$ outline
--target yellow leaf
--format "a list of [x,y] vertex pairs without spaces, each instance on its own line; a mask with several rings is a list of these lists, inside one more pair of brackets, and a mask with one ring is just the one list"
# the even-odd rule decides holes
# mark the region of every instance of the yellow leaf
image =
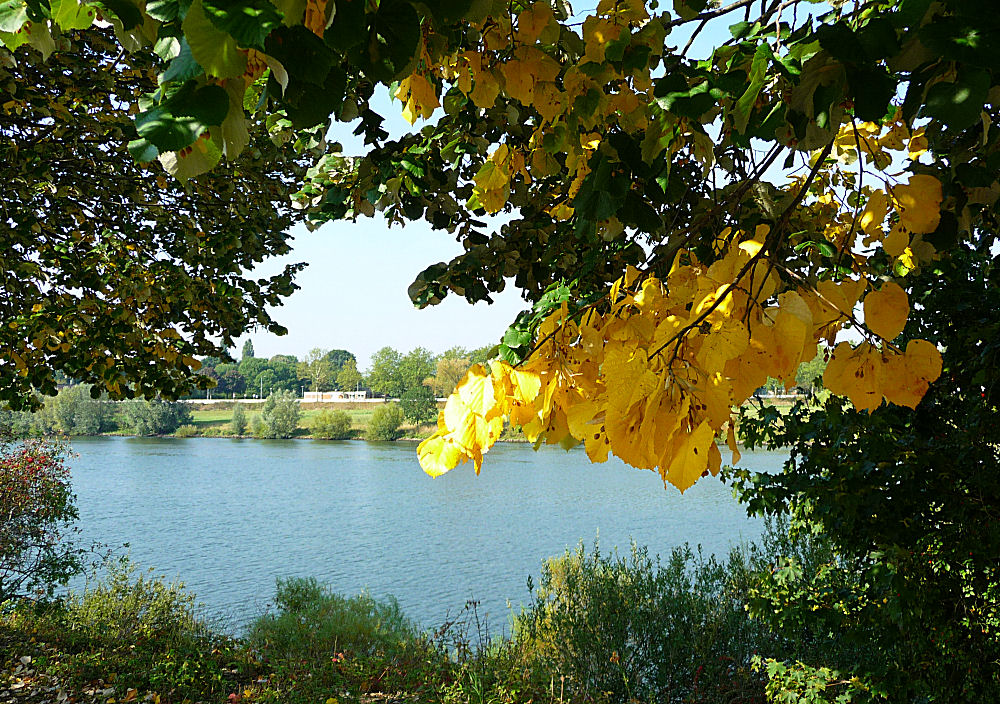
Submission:
[[905,354],[908,368],[916,376],[932,383],[940,376],[942,369],[942,357],[937,348],[931,343],[925,340],[915,339],[908,342]]
[[868,343],[863,343],[853,350],[848,342],[838,344],[823,376],[824,386],[833,393],[847,397],[858,410],[873,410],[881,404],[883,394],[881,375],[883,368],[878,352]]
[[918,234],[927,234],[935,231],[940,221],[940,206],[943,198],[941,183],[936,177],[926,174],[916,174],[911,177],[908,184],[896,186],[893,190],[893,195],[900,213],[901,223],[908,231]]
[[694,431],[683,435],[669,466],[664,474],[664,478],[679,489],[682,493],[696,482],[707,471],[709,459],[709,446],[713,444],[715,435],[707,421],[702,421]]
[[910,241],[910,238],[908,233],[901,223],[897,223],[890,231],[883,243],[883,248],[890,257],[898,257],[905,251]]
[[483,109],[489,108],[493,106],[500,91],[500,87],[496,79],[490,71],[480,71],[475,77],[475,85],[470,96],[476,106]]
[[864,299],[865,324],[872,332],[888,341],[895,339],[903,331],[909,312],[908,297],[901,287],[891,281],[885,283],[879,290],[870,292]]
[[415,123],[417,116],[427,119],[433,114],[434,109],[440,106],[437,95],[437,90],[433,85],[423,74],[413,73],[401,81],[395,94],[396,98],[405,103],[403,117],[411,124]]
[[730,422],[727,434],[727,445],[732,453],[732,457],[731,464],[735,466],[740,460],[742,455],[739,449],[735,434],[734,426],[732,422]]
[[554,20],[552,8],[547,0],[540,0],[518,14],[517,31],[517,40],[526,44],[534,44],[545,30]]
[[467,372],[465,377],[456,385],[455,390],[467,408],[472,412],[488,420],[496,416],[496,400],[492,375],[480,364],[475,364]]
[[440,476],[468,459],[468,458],[456,444],[442,434],[438,433],[426,439],[419,444],[417,449],[418,459],[423,470],[432,477]]
[[888,212],[889,201],[887,196],[882,190],[878,190],[871,194],[859,219],[859,225],[862,231],[866,233],[869,237],[880,239],[883,233],[882,226]]

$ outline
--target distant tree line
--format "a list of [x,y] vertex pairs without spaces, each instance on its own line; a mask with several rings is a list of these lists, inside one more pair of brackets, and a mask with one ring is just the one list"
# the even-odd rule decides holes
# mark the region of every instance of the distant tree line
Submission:
[[173,433],[179,426],[192,422],[189,408],[182,403],[143,399],[113,402],[102,395],[97,398],[91,397],[91,386],[79,384],[62,388],[55,397],[45,398],[43,406],[34,412],[0,409],[0,437],[39,437],[55,435],[83,436],[118,432],[134,435],[150,436]]
[[373,355],[370,367],[362,372],[353,353],[343,349],[312,349],[301,359],[291,355],[275,355],[268,359],[254,356],[253,342],[244,343],[242,358],[237,362],[226,362],[217,358],[203,358],[200,373],[215,380],[215,388],[193,393],[189,398],[266,398],[276,392],[285,391],[299,395],[305,391],[346,391],[365,390],[376,396],[402,398],[408,394],[412,397],[441,397],[449,394],[471,365],[484,362],[489,357],[490,347],[471,349],[454,347],[438,355],[420,346],[406,353],[384,346]]

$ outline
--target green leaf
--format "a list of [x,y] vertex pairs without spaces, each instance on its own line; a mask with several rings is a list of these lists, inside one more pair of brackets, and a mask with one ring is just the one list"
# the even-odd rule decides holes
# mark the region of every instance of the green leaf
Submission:
[[215,26],[232,36],[241,47],[249,47],[263,49],[265,39],[272,30],[281,25],[282,17],[273,4],[267,0],[202,0],[203,12]]
[[83,4],[75,0],[51,0],[52,21],[64,31],[83,29],[90,27],[96,16],[96,6]]
[[13,33],[20,29],[28,19],[27,11],[27,7],[23,0],[6,0],[0,3],[0,31]]
[[202,67],[196,62],[191,53],[190,47],[185,37],[181,37],[180,42],[180,52],[177,57],[172,60],[165,71],[158,78],[160,84],[175,82],[182,83],[188,80],[195,78],[203,73]]
[[94,3],[102,7],[118,18],[121,23],[124,30],[128,31],[140,25],[143,21],[143,16],[141,11],[134,3],[127,0],[98,0]]
[[336,12],[331,25],[324,34],[325,41],[337,51],[345,52],[354,47],[364,43],[368,37],[369,31],[364,0],[340,0],[336,5]]
[[289,80],[321,86],[326,82],[328,73],[336,58],[334,52],[323,41],[304,26],[298,25],[291,27],[281,27],[272,32],[267,38],[265,45],[265,52],[279,61],[284,67],[289,76]]
[[[229,109],[229,96],[221,86],[213,85],[197,87],[194,81],[190,81],[152,109],[137,115],[135,122],[139,135],[157,148],[160,153],[179,150],[191,145],[210,127],[221,125]],[[137,144],[138,140],[128,145],[133,153],[148,156],[148,146]]]
[[415,57],[421,34],[420,19],[413,6],[403,0],[388,0],[381,3],[372,23],[366,43],[355,48],[355,59],[360,68],[373,80],[387,84],[404,73]]
[[866,53],[863,46],[851,28],[845,21],[839,21],[834,24],[820,26],[816,31],[816,35],[822,47],[834,57],[843,63],[860,63],[866,61]]
[[848,67],[847,71],[850,94],[854,101],[854,113],[857,118],[867,121],[878,122],[885,116],[891,100],[896,92],[897,84],[896,79],[879,66],[865,66],[863,67]]
[[921,114],[926,117],[936,118],[953,130],[961,130],[975,123],[979,118],[986,101],[991,82],[989,72],[982,70],[967,70],[959,72],[956,81],[936,83],[929,89]]
[[246,56],[240,51],[234,38],[214,25],[206,15],[201,0],[194,0],[182,24],[184,34],[188,41],[193,57],[202,67],[208,75],[224,78],[230,78],[242,75],[246,69]]
[[985,23],[977,23],[957,17],[940,18],[920,28],[919,35],[921,42],[933,51],[946,59],[981,67],[995,69],[1000,68],[1000,57],[997,53],[996,49],[1000,40],[1000,32]]
[[831,243],[827,241],[805,241],[794,246],[794,251],[798,253],[806,249],[816,249],[823,256],[829,258],[836,256],[837,252]]
[[736,103],[733,109],[733,125],[740,134],[745,133],[751,112],[765,81],[767,68],[773,54],[767,42],[761,42],[756,48],[747,78],[749,84],[746,90]]
[[180,4],[179,0],[148,0],[146,7],[146,12],[149,16],[162,22],[171,22],[179,17],[183,17],[185,13],[181,12]]

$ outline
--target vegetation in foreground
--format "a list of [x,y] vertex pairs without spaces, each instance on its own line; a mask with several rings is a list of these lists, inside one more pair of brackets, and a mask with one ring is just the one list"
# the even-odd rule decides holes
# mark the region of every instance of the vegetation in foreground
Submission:
[[514,618],[511,638],[494,638],[471,603],[460,617],[432,632],[420,631],[391,599],[379,601],[366,594],[343,598],[310,578],[279,579],[273,609],[255,620],[240,639],[224,636],[198,615],[194,597],[178,583],[168,583],[122,559],[108,565],[106,576],[79,593],[57,601],[11,601],[0,617],[0,652],[5,653],[0,680],[0,702],[94,701],[203,702],[342,702],[393,699],[433,702],[761,702],[766,676],[754,666],[756,654],[785,655],[786,644],[747,616],[744,600],[758,573],[773,557],[756,548],[734,550],[723,563],[686,547],[675,549],[663,563],[635,545],[628,556],[582,548],[546,562],[528,607]]

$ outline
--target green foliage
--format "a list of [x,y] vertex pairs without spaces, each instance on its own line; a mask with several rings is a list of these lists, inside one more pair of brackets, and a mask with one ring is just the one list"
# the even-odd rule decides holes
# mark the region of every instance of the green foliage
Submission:
[[300,413],[300,404],[295,394],[290,391],[277,391],[270,394],[262,406],[260,414],[260,419],[267,429],[266,437],[277,438],[289,438],[294,436],[297,432]]
[[435,420],[437,416],[437,403],[432,390],[425,386],[417,386],[406,391],[402,396],[399,404],[405,419],[414,424],[426,423]]
[[64,584],[82,568],[81,551],[73,545],[71,537],[76,531],[74,524],[78,516],[74,495],[71,490],[69,469],[65,466],[66,450],[60,445],[45,441],[32,440],[13,444],[0,442],[0,605],[14,597],[28,595],[51,595],[56,587]]
[[398,398],[405,392],[406,388],[400,374],[399,368],[403,357],[401,353],[390,347],[383,347],[376,351],[371,357],[371,367],[366,375],[366,384],[372,392],[391,398]]
[[745,593],[754,580],[749,554],[734,550],[725,564],[686,547],[674,548],[664,564],[633,544],[630,556],[602,555],[596,547],[589,553],[581,547],[544,563],[541,582],[528,607],[515,621],[514,643],[526,665],[541,681],[551,672],[566,676],[560,687],[569,700],[646,701],[745,701],[761,688],[760,678],[750,668],[756,651],[774,646],[766,631],[746,618]]
[[402,410],[397,403],[386,403],[376,407],[369,421],[367,431],[367,439],[375,441],[390,441],[399,438],[399,429],[404,419]]
[[824,651],[767,665],[774,676],[796,681],[803,692],[836,670],[840,684],[833,691],[851,691],[857,700],[978,702],[1000,699],[1000,579],[996,567],[1000,552],[1000,526],[994,518],[1000,510],[1000,377],[997,362],[1000,357],[1000,266],[996,235],[983,233],[977,247],[960,248],[949,259],[913,278],[908,292],[915,311],[902,337],[930,339],[944,351],[944,372],[915,410],[885,405],[868,414],[856,412],[834,397],[817,409],[799,408],[778,425],[747,420],[743,433],[752,441],[791,446],[791,457],[779,475],[735,472],[740,497],[756,513],[790,512],[793,530],[817,534],[830,543],[839,557],[809,568],[793,557],[779,562],[751,594],[752,612],[782,634],[806,624],[818,634],[835,633],[858,646],[854,651]]
[[194,595],[185,590],[181,582],[165,583],[161,577],[156,577],[152,568],[142,572],[128,557],[109,560],[105,565],[106,574],[93,585],[89,585],[80,593],[71,593],[66,600],[66,616],[68,626],[92,638],[97,637],[111,641],[130,642],[146,638],[164,638],[171,639],[188,634],[202,633],[206,630],[198,617]]
[[[102,682],[115,689],[118,698],[124,699],[129,691],[160,693],[161,701],[222,701],[237,688],[233,666],[240,657],[232,640],[213,634],[199,615],[193,596],[178,583],[168,583],[151,572],[140,572],[127,558],[108,562],[105,576],[95,584],[89,584],[82,593],[72,593],[63,601],[32,606],[24,605],[4,616],[2,632],[13,633],[18,640],[12,654],[34,656],[32,664],[42,675],[37,684],[58,680],[61,689],[80,694]],[[44,702],[52,695],[43,695]]]
[[190,423],[191,417],[190,410],[186,404],[155,399],[156,400],[135,400],[122,402],[116,405],[117,422],[120,429],[133,434],[142,436],[163,435],[175,432],[181,425]]
[[344,362],[343,366],[338,373],[336,379],[338,389],[345,391],[355,391],[363,380],[362,374],[358,371],[355,359],[349,359]]
[[349,652],[356,657],[369,657],[379,652],[396,648],[400,642],[417,639],[418,630],[405,616],[394,599],[379,601],[364,593],[348,598],[332,593],[312,578],[278,579],[273,612],[265,615],[251,625],[248,636],[251,643],[272,657],[288,660],[299,659],[316,660],[336,652]]
[[[122,54],[109,28],[79,31],[45,62],[0,57],[0,105],[6,105],[0,128],[0,180],[5,186],[4,226],[0,232],[0,244],[9,278],[4,285],[7,303],[0,315],[0,345],[10,363],[0,368],[0,402],[17,407],[35,404],[34,392],[55,395],[57,373],[97,387],[114,398],[174,397],[210,379],[197,374],[197,356],[218,355],[246,330],[258,325],[276,332],[282,330],[267,309],[292,291],[297,266],[285,267],[272,277],[246,276],[263,258],[288,251],[286,231],[297,217],[288,205],[289,177],[298,167],[290,148],[273,146],[262,123],[249,125],[252,147],[211,175],[185,185],[159,178],[127,157],[126,143],[135,133],[132,115],[142,95],[158,89],[154,74],[164,63],[149,50]],[[215,97],[225,92],[217,86],[211,92]]]
[[185,438],[196,437],[199,433],[197,426],[186,424],[178,427],[174,432],[174,437]]
[[243,344],[241,356],[241,360],[251,359],[255,357],[254,347],[251,339],[247,339]]
[[230,422],[230,429],[232,430],[233,434],[239,436],[244,434],[247,428],[247,418],[245,409],[242,403],[236,403],[233,408],[233,412]]
[[311,435],[315,438],[337,440],[349,439],[353,434],[351,417],[347,412],[339,410],[324,409],[312,417],[310,427]]
[[56,396],[45,400],[44,406],[34,413],[32,420],[34,434],[95,435],[115,429],[113,407],[106,399],[92,398],[91,387],[87,385],[75,385],[62,388]]

